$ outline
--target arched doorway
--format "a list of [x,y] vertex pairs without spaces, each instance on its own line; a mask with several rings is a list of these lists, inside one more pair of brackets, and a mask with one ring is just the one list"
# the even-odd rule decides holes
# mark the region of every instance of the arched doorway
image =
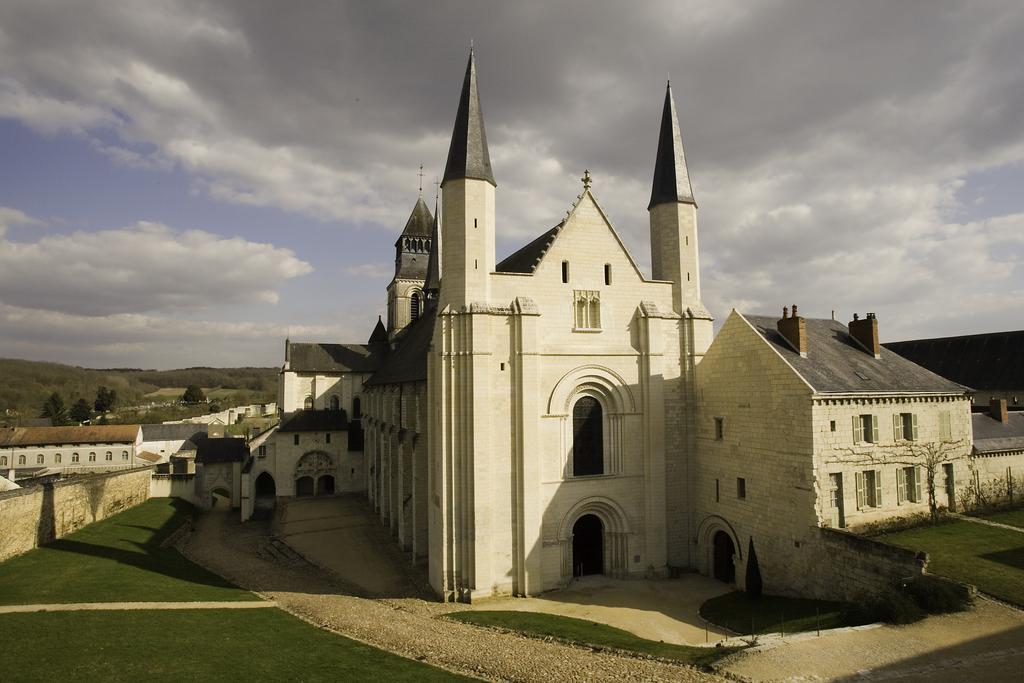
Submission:
[[713,574],[715,578],[727,583],[735,583],[735,566],[734,561],[735,547],[730,535],[721,529],[713,535]]
[[314,479],[309,476],[298,477],[296,481],[296,497],[304,497],[313,496],[315,492],[314,487]]
[[317,481],[317,488],[316,495],[333,495],[335,492],[335,478],[331,475],[323,475]]
[[587,514],[580,517],[574,524],[572,534],[573,562],[573,576],[582,576],[604,573],[604,530],[602,522],[596,515]]
[[268,472],[265,471],[257,476],[254,485],[254,500],[253,519],[259,519],[269,518],[276,502],[276,485],[273,478]]
[[217,487],[211,493],[211,509],[227,509],[231,507],[231,496],[229,491],[225,488]]

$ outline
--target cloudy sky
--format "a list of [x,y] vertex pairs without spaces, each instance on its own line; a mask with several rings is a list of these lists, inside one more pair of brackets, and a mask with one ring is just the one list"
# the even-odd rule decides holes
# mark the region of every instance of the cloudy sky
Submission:
[[810,317],[877,311],[884,340],[1024,328],[1024,11],[1019,2],[787,2],[340,2],[3,0],[0,4],[0,355],[99,366],[278,365],[284,340],[362,341],[381,312],[393,262],[393,243],[416,199],[421,163],[428,202],[444,162],[470,39],[476,45],[481,94],[498,191],[498,259],[557,222],[576,196],[585,167],[594,174],[594,191],[640,264],[650,263],[646,213],[665,78],[673,83],[700,219],[703,286],[707,306],[721,321],[732,309],[773,314],[794,301]]

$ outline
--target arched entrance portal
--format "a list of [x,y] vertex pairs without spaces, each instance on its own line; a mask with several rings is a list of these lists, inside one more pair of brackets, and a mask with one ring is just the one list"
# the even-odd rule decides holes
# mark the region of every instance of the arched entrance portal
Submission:
[[317,481],[317,488],[316,495],[333,495],[335,491],[335,478],[331,475],[323,475]]
[[573,561],[573,576],[581,576],[604,573],[604,530],[602,522],[596,515],[587,514],[582,516],[574,523],[572,535]]
[[314,496],[314,478],[307,476],[297,478],[296,483],[296,496],[301,497]]
[[734,562],[735,548],[732,539],[726,531],[718,530],[713,537],[713,573],[715,578],[727,583],[735,583],[735,566]]

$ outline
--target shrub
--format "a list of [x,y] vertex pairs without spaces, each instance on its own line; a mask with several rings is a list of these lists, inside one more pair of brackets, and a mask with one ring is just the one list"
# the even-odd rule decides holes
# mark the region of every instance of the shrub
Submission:
[[751,538],[749,541],[748,554],[748,559],[746,567],[745,588],[747,595],[750,599],[756,599],[762,596],[763,590],[763,582],[755,549]]
[[966,610],[971,604],[973,599],[969,589],[962,584],[932,576],[919,576],[907,583],[904,587],[904,591],[914,602],[918,606],[929,614],[939,614]]
[[890,591],[850,605],[843,613],[843,621],[848,625],[860,625],[878,622],[884,622],[898,624],[906,624],[913,623],[922,619],[926,616],[925,612],[906,594],[896,591]]

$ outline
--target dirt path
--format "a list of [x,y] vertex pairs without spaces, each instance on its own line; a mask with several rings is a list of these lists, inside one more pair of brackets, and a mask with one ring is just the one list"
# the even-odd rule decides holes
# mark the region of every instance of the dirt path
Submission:
[[805,634],[734,655],[722,663],[723,670],[744,680],[763,681],[888,680],[913,681],[1019,681],[1024,665],[1024,612],[989,599],[979,598],[975,607],[968,612],[932,617],[912,625],[849,629],[823,633],[820,637]]
[[[275,600],[278,606],[319,626],[379,648],[463,674],[493,680],[532,681],[724,681],[720,677],[680,665],[614,654],[470,626],[436,617],[465,607],[410,598],[368,599],[346,595],[338,582],[309,566],[268,561],[256,555],[261,543],[265,543],[266,526],[253,522],[243,525],[222,513],[210,513],[201,518],[183,550],[188,557],[241,586]],[[360,561],[357,555],[350,558],[354,563]]]
[[260,600],[258,601],[183,602],[121,602],[99,603],[67,603],[45,604],[9,605],[0,606],[0,614],[40,612],[79,611],[98,611],[105,610],[120,611],[143,610],[192,610],[215,609],[253,609],[278,607],[274,601]]

